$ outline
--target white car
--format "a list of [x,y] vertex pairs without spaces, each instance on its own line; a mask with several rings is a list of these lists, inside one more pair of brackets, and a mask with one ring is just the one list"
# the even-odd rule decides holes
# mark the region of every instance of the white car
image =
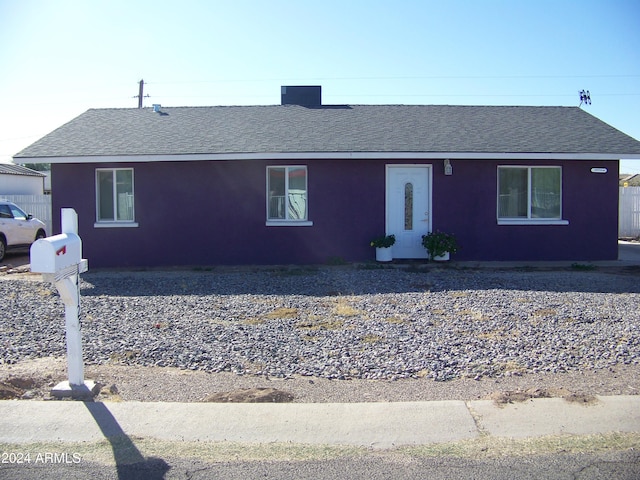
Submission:
[[45,224],[31,215],[27,214],[16,205],[14,203],[0,200],[0,261],[3,259],[7,250],[17,248],[28,248],[35,240],[46,237],[45,228]]

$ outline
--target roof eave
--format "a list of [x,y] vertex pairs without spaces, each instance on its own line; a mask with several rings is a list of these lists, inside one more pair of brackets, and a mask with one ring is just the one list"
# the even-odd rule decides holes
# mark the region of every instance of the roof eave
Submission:
[[[46,177],[46,174],[40,173],[42,172],[27,173],[7,172],[0,172],[0,174],[5,175],[9,175],[25,177],[30,177],[39,178]],[[35,163],[33,162],[27,162],[30,163]],[[47,162],[42,162],[45,163],[49,163]]]
[[13,157],[23,163],[129,163],[181,161],[278,160],[330,160],[341,159],[364,160],[378,159],[389,160],[423,160],[456,159],[499,160],[599,160],[640,159],[640,153],[621,154],[617,153],[564,153],[542,152],[260,152],[258,153],[232,153],[133,155],[73,156],[27,157]]

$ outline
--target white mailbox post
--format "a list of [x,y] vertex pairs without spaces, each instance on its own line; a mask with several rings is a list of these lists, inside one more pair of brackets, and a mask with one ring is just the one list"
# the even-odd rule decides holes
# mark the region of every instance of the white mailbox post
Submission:
[[79,319],[80,294],[79,289],[79,274],[88,270],[88,261],[82,258],[82,243],[78,234],[78,225],[77,214],[73,208],[62,208],[61,213],[62,234],[38,240],[32,244],[30,251],[31,272],[42,273],[44,280],[54,283],[65,306],[67,358],[69,381],[58,384],[51,392],[54,397],[86,398],[95,396],[96,385],[93,381],[84,381],[84,373],[82,351],[82,343]]

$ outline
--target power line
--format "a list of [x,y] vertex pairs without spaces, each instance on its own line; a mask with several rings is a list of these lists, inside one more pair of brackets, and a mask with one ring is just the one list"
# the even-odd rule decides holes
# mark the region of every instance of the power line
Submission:
[[161,81],[147,82],[147,84],[161,85],[178,84],[193,84],[241,82],[277,82],[294,79],[301,82],[312,81],[351,80],[357,81],[368,80],[417,80],[440,79],[530,79],[559,78],[575,79],[606,78],[640,78],[639,74],[600,74],[578,75],[564,75],[556,74],[554,75],[437,75],[415,76],[346,76],[324,77],[306,77],[252,78],[254,79],[242,78],[214,79]]
[[[574,98],[575,93],[555,94],[483,94],[467,93],[435,94],[431,93],[419,94],[411,94],[407,93],[401,94],[364,94],[360,93],[354,94],[344,93],[346,94],[325,94],[329,98],[471,98],[475,97],[488,98]],[[168,94],[166,95],[158,95],[157,98],[188,99],[202,99],[225,98],[244,99],[255,98],[274,98],[274,95],[246,95],[224,94],[200,95],[179,95]],[[640,93],[598,93],[597,97],[610,96],[640,96]]]
[[[454,93],[450,94],[433,94],[429,93],[430,94],[351,94],[342,94],[330,95],[333,97],[570,97],[574,97],[575,93],[555,94],[473,94],[475,93],[463,94]],[[640,93],[625,93],[621,94],[615,93],[598,93],[598,96],[640,96]]]

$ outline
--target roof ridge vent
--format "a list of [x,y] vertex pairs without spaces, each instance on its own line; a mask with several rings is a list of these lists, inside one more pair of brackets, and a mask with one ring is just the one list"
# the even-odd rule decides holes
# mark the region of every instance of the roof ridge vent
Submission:
[[281,86],[281,105],[297,105],[307,107],[319,107],[322,105],[321,96],[321,86]]

